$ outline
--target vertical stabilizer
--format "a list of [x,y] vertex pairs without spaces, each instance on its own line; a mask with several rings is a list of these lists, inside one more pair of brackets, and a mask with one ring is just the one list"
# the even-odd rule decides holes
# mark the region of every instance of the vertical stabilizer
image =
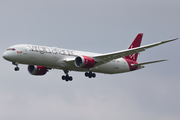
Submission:
[[[137,48],[135,47],[140,47],[141,42],[143,35],[143,33],[139,33],[136,37],[132,43],[129,47],[128,49]],[[136,53],[126,56],[125,57],[125,58],[130,60],[137,61],[138,53]]]

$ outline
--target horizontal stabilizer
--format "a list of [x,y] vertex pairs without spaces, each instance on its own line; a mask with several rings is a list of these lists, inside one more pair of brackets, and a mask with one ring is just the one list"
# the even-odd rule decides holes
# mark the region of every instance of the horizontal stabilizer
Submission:
[[166,60],[158,60],[156,61],[144,62],[145,63],[134,64],[131,66],[139,66],[147,64],[155,63],[159,62],[168,61]]

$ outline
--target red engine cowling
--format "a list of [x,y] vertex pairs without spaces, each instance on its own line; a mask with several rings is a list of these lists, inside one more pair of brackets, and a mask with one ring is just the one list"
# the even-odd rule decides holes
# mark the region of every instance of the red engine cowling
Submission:
[[93,58],[85,56],[78,56],[77,58],[76,56],[75,63],[76,67],[83,68],[92,68],[95,64],[95,60]]
[[29,65],[28,68],[29,73],[32,75],[45,75],[47,72],[48,71],[46,67],[41,66]]

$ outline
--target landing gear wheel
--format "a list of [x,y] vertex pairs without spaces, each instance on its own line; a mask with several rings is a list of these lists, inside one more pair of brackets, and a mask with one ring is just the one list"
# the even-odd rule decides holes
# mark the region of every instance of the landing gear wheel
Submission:
[[92,73],[92,77],[95,78],[96,76],[96,74],[94,73]]
[[87,72],[85,72],[85,76],[88,77],[89,75],[89,73]]
[[12,62],[12,64],[16,66],[14,69],[15,71],[19,71],[18,62]]
[[69,79],[71,81],[74,79],[70,76]]
[[69,79],[69,75],[66,75],[65,78],[65,79],[68,83]]
[[62,79],[68,82],[68,81],[72,81],[74,79],[70,76],[66,75],[67,76],[62,76]]
[[14,69],[15,71],[19,71],[19,67],[15,67]]
[[68,70],[64,70],[64,73],[67,74],[62,76],[62,80],[65,80],[66,82],[74,80],[73,79],[73,77],[68,75],[69,70],[68,72]]
[[91,72],[92,71],[88,72],[85,72],[85,76],[91,78],[93,77],[94,79],[96,76],[96,74]]
[[63,74],[62,79],[63,80],[65,80],[65,76]]

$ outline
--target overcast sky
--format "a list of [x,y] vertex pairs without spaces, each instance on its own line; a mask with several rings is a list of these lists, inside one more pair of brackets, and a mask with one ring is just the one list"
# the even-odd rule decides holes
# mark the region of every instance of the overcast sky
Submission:
[[[180,76],[179,67],[180,55],[179,40],[152,48],[142,52],[138,58],[138,62],[143,62],[162,59],[169,59],[169,61],[165,62],[148,65],[143,69],[136,71],[127,73],[112,75],[97,74],[96,79],[89,79],[85,77],[83,72],[69,72],[74,79],[72,82],[66,82],[61,80],[61,76],[64,74],[62,70],[53,70],[42,76],[33,76],[28,73],[27,69],[27,65],[20,65],[20,71],[15,73],[13,64],[5,60],[1,57],[0,60],[1,67],[0,71],[1,75],[0,84],[0,119],[3,120],[94,120],[178,120],[180,119]],[[142,45],[180,37],[180,1],[178,0],[63,0],[0,0],[0,50],[1,55],[11,45],[25,43],[78,50],[101,53],[112,52],[128,48],[130,44],[138,33],[144,33]]]

